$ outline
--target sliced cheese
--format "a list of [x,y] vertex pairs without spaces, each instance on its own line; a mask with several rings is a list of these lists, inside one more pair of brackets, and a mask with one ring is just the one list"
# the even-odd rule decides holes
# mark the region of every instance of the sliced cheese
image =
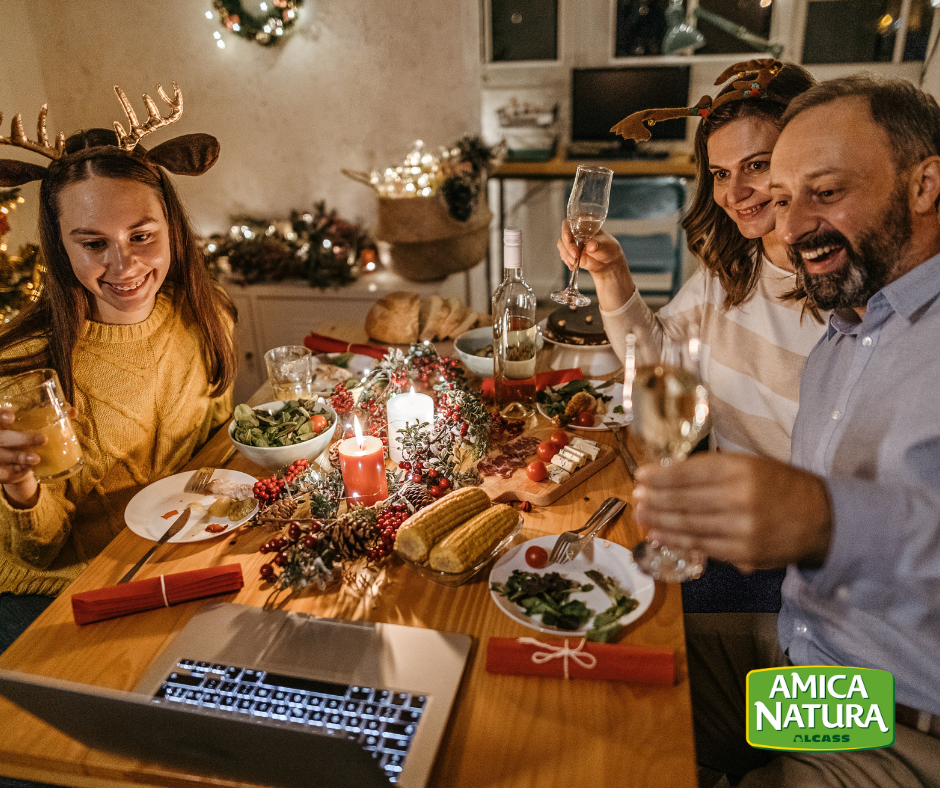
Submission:
[[565,458],[574,463],[575,467],[578,468],[585,463],[583,454],[580,457],[573,452],[569,451],[568,447],[564,447],[559,453]]
[[555,465],[572,474],[578,467],[576,463],[559,453],[551,459],[551,464]]
[[600,449],[598,445],[592,441],[580,438],[575,438],[570,445],[582,452],[593,460],[597,458],[600,452]]
[[550,462],[546,467],[549,475],[549,479],[556,484],[560,484],[570,478],[570,473]]
[[569,445],[561,449],[561,453],[568,456],[582,464],[587,462],[588,458],[586,453]]

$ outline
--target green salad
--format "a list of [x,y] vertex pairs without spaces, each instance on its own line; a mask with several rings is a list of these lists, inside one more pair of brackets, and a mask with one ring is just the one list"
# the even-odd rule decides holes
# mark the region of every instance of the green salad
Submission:
[[291,400],[285,404],[283,408],[273,414],[263,409],[254,409],[242,403],[236,407],[234,412],[235,426],[232,433],[233,440],[243,444],[258,447],[272,447],[293,445],[312,439],[331,426],[335,417],[329,412],[316,412],[316,400]]
[[611,599],[611,606],[596,615],[583,601],[569,599],[571,593],[591,591],[595,586],[589,583],[583,584],[565,577],[554,571],[542,575],[515,569],[505,583],[492,582],[491,589],[524,609],[526,615],[531,617],[540,616],[543,624],[567,631],[574,631],[582,628],[594,617],[592,626],[585,635],[586,639],[593,642],[608,642],[619,632],[621,619],[635,609],[639,603],[631,595],[620,587],[616,580],[595,570],[588,570],[584,573]]

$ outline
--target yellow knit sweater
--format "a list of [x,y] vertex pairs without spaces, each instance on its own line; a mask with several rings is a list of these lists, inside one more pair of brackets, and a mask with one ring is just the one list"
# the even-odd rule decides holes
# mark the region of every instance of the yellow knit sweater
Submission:
[[74,423],[84,454],[84,467],[70,479],[42,485],[39,500],[32,509],[16,510],[0,494],[0,592],[58,594],[124,527],[123,514],[126,504],[142,487],[179,470],[207,440],[212,430],[224,422],[231,413],[231,391],[212,399],[204,359],[202,338],[187,307],[164,292],[159,294],[149,318],[134,325],[113,325],[87,321],[74,352],[75,402],[79,415]]

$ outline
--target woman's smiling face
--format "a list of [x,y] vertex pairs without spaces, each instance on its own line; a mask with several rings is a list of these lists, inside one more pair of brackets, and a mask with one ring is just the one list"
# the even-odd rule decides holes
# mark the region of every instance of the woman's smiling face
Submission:
[[61,190],[58,201],[60,229],[63,243],[75,275],[93,297],[94,309],[93,320],[114,324],[133,324],[145,320],[152,310],[157,294],[167,275],[171,260],[168,224],[161,199],[152,188],[137,181],[94,176],[86,180],[70,184]]
[[774,230],[775,220],[770,194],[770,158],[779,133],[775,125],[767,120],[752,117],[733,120],[710,134],[707,144],[709,168],[714,180],[713,195],[715,202],[729,215],[745,238],[752,239],[761,238]]

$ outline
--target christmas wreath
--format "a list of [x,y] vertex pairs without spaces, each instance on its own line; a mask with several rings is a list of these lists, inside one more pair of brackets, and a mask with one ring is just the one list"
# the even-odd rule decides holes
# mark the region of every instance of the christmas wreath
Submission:
[[296,22],[298,9],[303,5],[303,0],[271,0],[259,3],[261,14],[256,14],[246,10],[241,0],[214,0],[213,5],[219,15],[220,21],[228,30],[245,39],[267,47],[276,45],[294,26]]

